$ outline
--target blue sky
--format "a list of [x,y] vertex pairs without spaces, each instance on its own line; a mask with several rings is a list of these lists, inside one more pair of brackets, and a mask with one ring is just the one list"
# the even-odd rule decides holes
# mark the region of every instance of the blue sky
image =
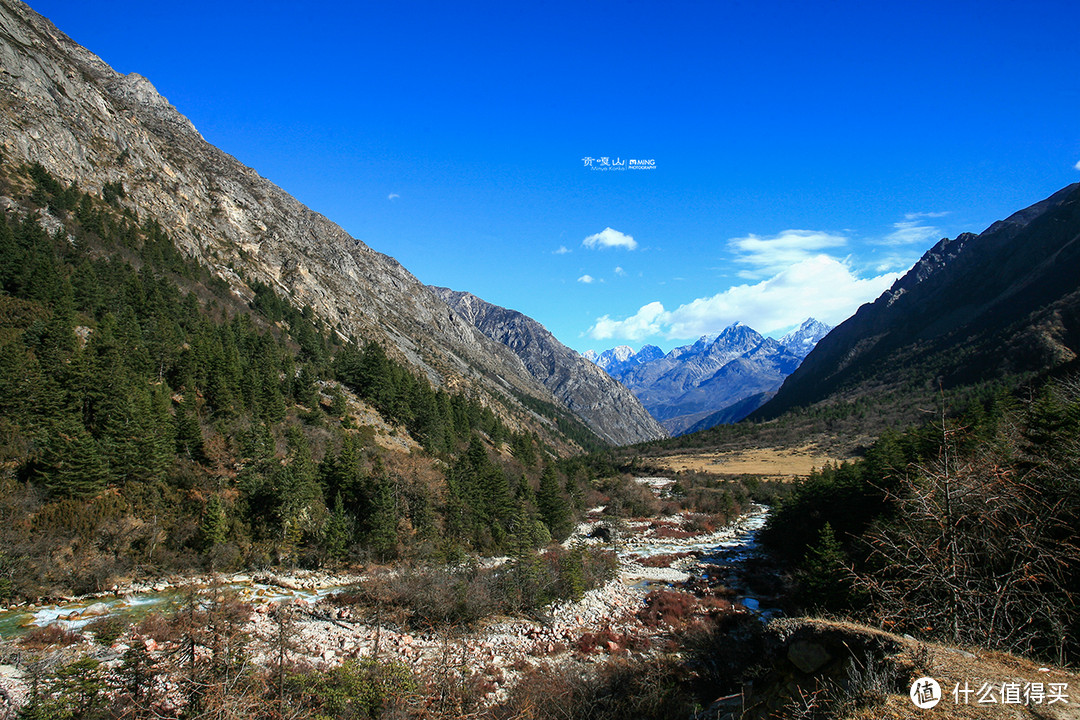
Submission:
[[[142,73],[213,142],[377,250],[393,256],[424,282],[466,291],[532,316],[577,350],[650,342],[667,349],[739,321],[776,336],[811,315],[835,324],[875,297],[940,237],[975,231],[1080,179],[1080,3],[1072,2],[753,2],[485,3],[189,2],[153,6],[146,2],[45,0],[30,5],[119,71]],[[603,171],[603,159],[654,161],[654,167]]]

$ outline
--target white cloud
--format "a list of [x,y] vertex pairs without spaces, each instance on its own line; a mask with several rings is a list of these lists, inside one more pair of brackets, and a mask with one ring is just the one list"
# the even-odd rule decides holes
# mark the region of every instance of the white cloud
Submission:
[[950,211],[942,211],[938,212],[926,212],[906,213],[904,217],[909,221],[930,218],[937,218],[944,217],[950,214]]
[[396,193],[390,193],[388,196],[388,200],[392,201],[396,199],[400,198],[400,195]]
[[637,244],[633,237],[608,227],[599,233],[586,237],[583,241],[584,246],[590,248],[605,248],[609,247],[624,248],[628,250],[633,250],[637,248]]
[[813,256],[821,250],[845,246],[848,242],[845,237],[818,231],[796,230],[790,229],[771,237],[763,237],[753,234],[740,238],[734,238],[728,241],[728,247],[737,253],[736,262],[754,267],[754,269],[740,272],[739,275],[746,278],[762,278],[777,274],[792,266]]
[[[943,232],[936,227],[920,223],[918,219],[911,219],[893,224],[894,230],[882,240],[880,244],[891,246],[921,243],[934,239],[940,239]],[[920,214],[925,216],[939,216],[935,214]],[[918,214],[909,214],[904,217],[911,217]]]
[[626,271],[620,266],[615,266],[614,272],[617,276],[624,277],[627,275]]
[[587,334],[597,340],[616,338],[640,340],[652,335],[663,335],[669,339],[690,339],[719,331],[735,322],[744,322],[760,332],[769,333],[797,325],[809,315],[834,325],[849,317],[860,305],[876,298],[897,279],[898,273],[888,273],[865,279],[856,276],[847,262],[822,254],[803,258],[770,278],[754,284],[737,285],[710,297],[699,298],[668,312],[659,301],[645,305],[634,315],[623,320],[613,320],[607,315],[598,318]]
[[1079,161],[1074,165],[1075,169],[1080,170],[1080,161]]
[[553,254],[560,255],[571,253],[572,251],[563,245],[561,245],[557,250],[553,251]]
[[598,318],[596,322],[589,330],[588,335],[598,340],[602,340],[616,337],[631,340],[637,340],[662,333],[661,318],[666,314],[661,302],[652,302],[640,308],[634,316],[620,321],[613,320],[607,315]]
[[914,253],[905,253],[901,251],[890,253],[874,259],[867,267],[873,266],[873,272],[879,273],[896,272],[903,274],[914,265],[920,256],[918,252]]
[[577,279],[577,282],[585,283],[586,284],[590,284],[594,282],[594,278],[587,274],[585,274]]

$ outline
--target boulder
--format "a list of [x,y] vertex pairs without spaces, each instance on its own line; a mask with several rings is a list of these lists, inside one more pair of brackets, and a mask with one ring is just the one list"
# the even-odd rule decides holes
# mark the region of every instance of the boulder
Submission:
[[824,666],[834,658],[823,646],[817,643],[805,640],[799,640],[791,643],[787,651],[787,657],[789,661],[804,673],[812,674]]

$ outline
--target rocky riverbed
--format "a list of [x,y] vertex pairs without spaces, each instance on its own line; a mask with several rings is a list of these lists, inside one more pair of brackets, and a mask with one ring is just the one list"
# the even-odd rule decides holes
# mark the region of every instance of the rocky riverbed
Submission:
[[[645,624],[639,616],[649,591],[677,584],[707,592],[720,571],[753,549],[755,534],[767,517],[765,508],[755,506],[730,525],[709,530],[697,517],[681,515],[614,521],[595,507],[564,544],[613,547],[619,559],[617,578],[584,594],[579,601],[554,604],[535,617],[491,617],[469,629],[441,627],[419,632],[368,617],[354,617],[349,605],[331,602],[328,596],[365,582],[367,576],[308,572],[290,574],[246,573],[214,577],[174,578],[117,586],[108,593],[49,605],[14,608],[0,614],[0,629],[11,635],[20,627],[54,625],[82,633],[82,640],[106,666],[119,665],[131,642],[142,642],[151,654],[170,652],[169,639],[122,635],[108,647],[97,644],[84,627],[97,618],[114,615],[135,619],[151,610],[161,610],[183,601],[191,587],[230,589],[245,606],[248,650],[255,662],[268,662],[279,626],[273,609],[284,602],[292,602],[294,623],[291,656],[317,666],[331,667],[353,657],[398,661],[422,673],[439,672],[477,681],[492,701],[498,701],[521,673],[536,665],[568,662],[595,663],[616,654],[643,655],[661,647],[668,628]],[[17,668],[0,669],[0,693],[16,699],[25,694],[25,682]],[[744,613],[756,608],[755,598],[745,598],[744,588],[726,586],[727,596],[740,596]],[[661,493],[666,483],[665,478],[643,478],[638,481]],[[724,580],[733,584],[738,580],[729,573]]]

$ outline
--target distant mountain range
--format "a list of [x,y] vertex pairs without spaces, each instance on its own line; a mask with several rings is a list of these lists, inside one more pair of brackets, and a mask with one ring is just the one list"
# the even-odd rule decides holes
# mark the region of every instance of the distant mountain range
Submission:
[[1080,340],[1080,184],[1074,184],[975,235],[968,233],[938,242],[915,266],[874,302],[865,305],[820,342],[772,399],[752,416],[766,420],[791,409],[819,403],[837,405],[868,399],[897,406],[890,411],[897,421],[911,421],[920,403],[934,405],[939,387],[947,391],[993,383],[1008,386],[1029,377],[1077,364]]
[[646,345],[636,352],[630,346],[621,346],[598,353],[590,350],[583,355],[631,390],[651,414],[674,436],[725,422],[737,422],[769,399],[817,342],[829,332],[830,327],[811,318],[794,331],[778,340],[764,337],[744,323],[733,324],[718,334],[703,336],[693,344],[676,348],[666,354],[656,346]]

